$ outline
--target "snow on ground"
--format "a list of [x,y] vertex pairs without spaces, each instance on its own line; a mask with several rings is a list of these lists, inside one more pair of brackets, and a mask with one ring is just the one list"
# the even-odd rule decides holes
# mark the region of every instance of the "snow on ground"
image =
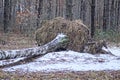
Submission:
[[[80,53],[72,51],[67,51],[55,52],[49,53],[44,56],[37,59],[32,62],[21,65],[14,66],[14,67],[5,68],[2,70],[9,71],[17,71],[15,70],[30,71],[34,72],[39,71],[49,71],[47,72],[52,71],[83,71],[96,70],[94,71],[103,70],[120,70],[120,48],[116,47],[112,47],[108,49],[114,54],[115,55],[117,56],[113,56],[108,54],[100,54],[94,55],[86,53]],[[6,64],[17,61],[22,58],[18,58],[20,59],[13,59],[8,61],[2,60],[4,61],[0,61],[0,65],[5,64]]]

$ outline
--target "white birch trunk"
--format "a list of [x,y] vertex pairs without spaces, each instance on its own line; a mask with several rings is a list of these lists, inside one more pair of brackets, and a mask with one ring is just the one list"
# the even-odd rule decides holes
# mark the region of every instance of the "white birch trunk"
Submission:
[[0,60],[8,59],[12,59],[22,57],[26,57],[37,56],[47,54],[49,52],[55,51],[56,49],[62,47],[66,46],[69,40],[67,36],[63,34],[59,34],[57,37],[50,42],[42,46],[38,47],[24,49],[16,50],[7,50],[9,51],[0,50]]

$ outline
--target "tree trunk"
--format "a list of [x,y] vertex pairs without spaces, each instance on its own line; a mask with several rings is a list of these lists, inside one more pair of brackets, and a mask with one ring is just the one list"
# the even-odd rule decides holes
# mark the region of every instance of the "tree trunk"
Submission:
[[59,34],[55,39],[48,43],[42,46],[33,48],[30,48],[18,50],[12,50],[6,51],[0,50],[0,60],[9,59],[11,59],[23,57],[29,57],[33,56],[31,57],[37,56],[44,55],[50,52],[52,52],[59,48],[61,48],[66,47],[69,40],[67,36],[62,34]]
[[73,16],[72,9],[73,5],[72,2],[73,4],[72,0],[66,0],[66,19],[71,20],[72,22]]
[[47,18],[48,20],[52,19],[52,0],[50,0],[48,1],[47,12]]
[[40,18],[41,20],[41,16],[43,11],[42,12],[43,6],[43,0],[39,0],[38,9],[37,22],[37,26],[38,28],[41,23]]
[[104,4],[103,17],[103,31],[106,31],[107,30],[109,26],[108,27],[109,23],[109,0],[104,0]]
[[4,31],[5,33],[8,32],[8,28],[10,25],[10,17],[11,19],[10,13],[11,5],[10,4],[10,0],[4,0]]
[[95,0],[92,0],[91,9],[91,37],[93,38],[94,37],[95,29],[94,18],[95,20],[94,16],[95,18]]

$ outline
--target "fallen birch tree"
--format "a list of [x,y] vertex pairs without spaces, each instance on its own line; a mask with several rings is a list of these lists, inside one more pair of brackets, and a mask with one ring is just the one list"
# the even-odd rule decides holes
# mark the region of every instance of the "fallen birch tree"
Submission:
[[31,48],[16,50],[7,50],[9,51],[0,50],[0,60],[9,59],[11,59],[23,57],[30,57],[33,56],[31,57],[43,55],[48,53],[51,52],[55,51],[57,49],[62,47],[66,47],[66,46],[69,41],[68,37],[66,35],[62,34],[58,34],[55,39],[54,39],[50,42],[42,46]]

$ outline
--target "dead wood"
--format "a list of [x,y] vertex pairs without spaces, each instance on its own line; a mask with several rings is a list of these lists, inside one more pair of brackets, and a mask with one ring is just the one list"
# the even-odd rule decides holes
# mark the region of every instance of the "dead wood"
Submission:
[[69,40],[67,36],[63,34],[59,34],[57,37],[50,42],[49,42],[46,44],[42,46],[31,48],[16,50],[7,50],[9,51],[0,50],[0,60],[8,59],[12,59],[22,57],[28,57],[28,58],[32,56],[32,57],[37,56],[43,55],[48,53],[51,52],[55,51],[57,48],[65,47],[67,44]]
[[43,45],[47,43],[53,39],[55,38],[55,37],[58,33],[62,33],[66,34],[69,38],[70,40],[66,48],[70,50],[72,50],[82,52],[94,54],[102,53],[103,54],[110,53],[110,51],[106,51],[101,48],[105,47],[107,50],[107,45],[105,41],[103,40],[96,41],[90,37],[90,33],[89,29],[86,25],[85,26],[81,20],[77,20],[71,21],[63,19],[65,18],[58,17],[52,20],[49,20],[43,21],[41,28],[38,29],[35,33],[35,38],[37,42],[38,46]]
[[[109,51],[108,48],[107,44],[105,40],[98,40],[98,41],[90,41],[86,43],[85,48],[84,48],[84,52],[91,53],[91,54],[110,54],[110,55],[115,56],[114,54],[112,54],[112,52]],[[102,49],[105,48],[106,50]],[[107,51],[106,51],[107,50]]]

